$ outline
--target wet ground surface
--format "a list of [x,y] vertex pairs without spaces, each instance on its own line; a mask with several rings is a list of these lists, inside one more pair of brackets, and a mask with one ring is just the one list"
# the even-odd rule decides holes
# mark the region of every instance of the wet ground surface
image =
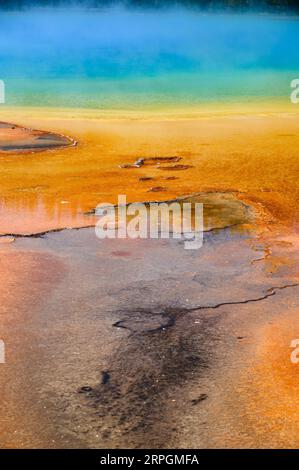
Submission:
[[[6,363],[1,365],[0,447],[135,447],[264,447],[297,447],[298,435],[296,396],[299,386],[296,365],[290,362],[290,342],[299,335],[298,306],[298,239],[296,203],[298,193],[296,141],[297,120],[291,115],[249,117],[236,121],[234,117],[181,122],[83,122],[53,121],[53,129],[73,129],[80,137],[79,147],[26,155],[15,153],[1,155],[0,262],[0,336],[6,345]],[[115,203],[117,194],[127,194],[129,201],[156,201],[201,202],[204,206],[204,245],[198,250],[184,250],[184,240],[98,240],[94,230],[96,205],[102,202]],[[250,142],[245,141],[249,124],[257,133]],[[280,132],[284,125],[290,126],[288,137]],[[285,145],[286,139],[292,139],[293,145]]]
[[[264,430],[256,429],[264,408],[256,410],[254,396],[261,392],[252,383],[259,378],[257,373],[251,373],[250,383],[241,380],[246,364],[256,358],[253,352],[259,343],[257,332],[270,323],[290,304],[295,309],[299,302],[297,281],[293,268],[281,262],[275,270],[267,268],[267,259],[256,263],[256,250],[261,250],[261,240],[253,234],[229,229],[206,233],[203,247],[198,250],[185,250],[181,241],[173,240],[97,240],[93,228],[49,234],[44,238],[23,238],[2,248],[0,269],[2,278],[1,333],[7,348],[7,362],[2,368],[0,379],[3,392],[1,406],[1,447],[98,447],[245,446],[262,445]],[[272,445],[282,443],[280,426],[284,411],[278,418],[274,416],[270,421]],[[292,245],[281,247],[278,243],[280,259],[291,254]],[[286,352],[284,360],[289,361],[289,344],[285,344]],[[237,395],[239,387],[243,387],[242,396]]]

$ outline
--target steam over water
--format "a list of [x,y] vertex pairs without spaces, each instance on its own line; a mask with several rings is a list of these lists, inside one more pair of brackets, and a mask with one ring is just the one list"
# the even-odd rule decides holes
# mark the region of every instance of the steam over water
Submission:
[[6,99],[8,105],[57,106],[97,108],[151,108],[167,106],[186,106],[208,102],[231,101],[246,101],[277,98],[288,99],[290,92],[290,81],[299,74],[299,20],[266,16],[205,14],[181,8],[158,11],[114,9],[103,10],[34,10],[23,12],[1,12],[0,23],[0,78],[6,80]]

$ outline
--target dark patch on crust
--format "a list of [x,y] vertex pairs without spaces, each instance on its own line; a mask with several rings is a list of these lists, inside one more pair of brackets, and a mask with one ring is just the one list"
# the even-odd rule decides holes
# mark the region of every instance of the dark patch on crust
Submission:
[[166,191],[167,188],[166,188],[162,186],[155,186],[157,187],[152,187],[147,191],[150,192],[162,192]]
[[[152,448],[164,448],[175,437],[177,418],[177,406],[173,403],[180,399],[184,385],[203,377],[209,367],[210,362],[215,360],[217,355],[215,345],[220,338],[217,329],[218,320],[222,314],[207,316],[206,311],[210,309],[217,309],[221,306],[241,304],[261,301],[275,295],[276,291],[298,286],[298,283],[268,288],[265,295],[250,299],[243,299],[206,306],[195,306],[190,308],[168,307],[155,310],[143,309],[121,311],[122,319],[113,325],[129,330],[130,334],[123,339],[109,362],[110,377],[108,382],[103,380],[94,386],[90,392],[81,395],[84,404],[92,410],[94,426],[103,440],[107,439],[107,443],[118,441],[120,445],[141,448],[146,445]],[[203,393],[189,402],[189,406],[196,406],[209,398]],[[192,314],[197,310],[197,322],[201,326],[195,329]]]
[[139,158],[133,163],[129,164],[127,163],[119,165],[119,167],[124,169],[133,168],[139,168],[144,165],[160,165],[160,163],[173,163],[178,162],[180,161],[182,157],[176,156],[168,156],[164,157],[162,156],[160,157],[152,157],[142,158],[144,157]]
[[192,168],[193,168],[193,165],[189,165],[177,164],[179,165],[162,166],[158,167],[162,170],[176,171],[185,170]]
[[139,181],[149,181],[154,179],[153,177],[149,176],[142,176],[144,177],[139,177]]
[[175,156],[168,156],[164,157],[163,156],[159,157],[151,157],[145,158],[145,163],[152,163],[156,164],[163,163],[174,163],[179,162],[182,158],[183,157]]
[[191,404],[194,406],[202,402],[208,398],[208,395],[204,393],[202,394],[198,397],[199,398],[193,399],[191,400]]
[[[177,417],[167,411],[179,396],[181,388],[186,381],[190,381],[206,370],[209,362],[208,342],[214,341],[216,317],[201,319],[202,323],[200,331],[193,328],[193,322],[188,322],[185,309],[175,308],[167,308],[162,314],[143,310],[122,312],[123,319],[113,325],[130,330],[130,336],[123,340],[111,360],[108,368],[112,372],[109,382],[105,384],[102,382],[94,386],[91,393],[84,394],[85,405],[92,409],[97,421],[97,430],[103,439],[113,440],[116,435],[118,440],[125,446],[143,447],[145,443],[151,447],[162,448],[166,445],[175,430]],[[143,317],[146,324],[144,329],[136,325],[138,315]],[[160,322],[160,327],[150,328],[149,322],[155,323]]]

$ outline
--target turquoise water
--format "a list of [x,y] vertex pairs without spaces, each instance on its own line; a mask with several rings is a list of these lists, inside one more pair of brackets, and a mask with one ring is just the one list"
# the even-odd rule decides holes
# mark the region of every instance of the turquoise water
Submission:
[[184,9],[148,11],[130,11],[116,8],[102,11],[58,10],[35,10],[23,12],[0,12],[0,78],[5,80],[7,105],[19,105],[106,108],[138,108],[174,105],[186,106],[208,102],[231,101],[248,101],[280,98],[289,101],[290,81],[299,76],[299,20],[295,18],[277,18],[268,16],[204,14]]

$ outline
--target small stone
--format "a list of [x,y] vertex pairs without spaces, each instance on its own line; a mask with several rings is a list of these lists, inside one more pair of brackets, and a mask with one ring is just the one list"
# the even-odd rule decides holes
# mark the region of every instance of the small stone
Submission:
[[137,167],[141,167],[144,163],[144,159],[142,158],[140,158],[136,160],[133,166]]

